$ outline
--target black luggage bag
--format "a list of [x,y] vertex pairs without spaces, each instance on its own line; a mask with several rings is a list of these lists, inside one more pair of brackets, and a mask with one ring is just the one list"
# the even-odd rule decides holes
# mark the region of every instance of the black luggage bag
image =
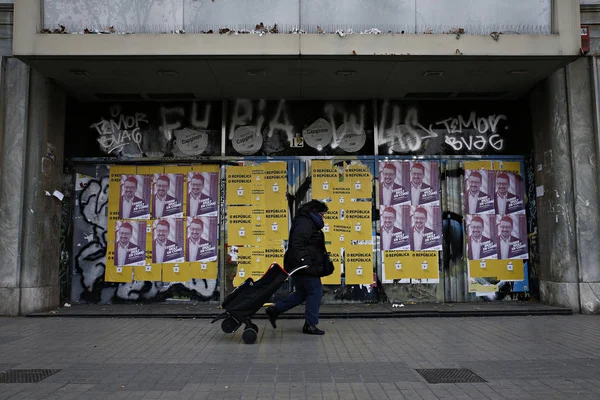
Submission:
[[247,344],[255,343],[258,333],[258,326],[252,322],[250,318],[263,307],[263,306],[288,278],[295,272],[306,267],[299,268],[288,274],[278,263],[273,263],[259,280],[255,281],[251,278],[247,279],[224,299],[222,306],[225,311],[210,322],[213,323],[222,319],[221,328],[225,333],[234,333],[243,323],[245,326],[242,336],[242,340]]

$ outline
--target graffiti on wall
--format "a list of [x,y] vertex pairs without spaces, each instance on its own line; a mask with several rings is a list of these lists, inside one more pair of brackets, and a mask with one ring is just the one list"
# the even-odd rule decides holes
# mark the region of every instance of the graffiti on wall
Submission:
[[67,144],[66,151],[72,157],[99,157],[122,158],[150,157],[155,158],[201,156],[221,156],[221,111],[220,102],[197,102],[180,104],[136,103],[97,103],[93,105],[86,105],[70,100],[69,105],[69,115],[75,116],[67,120],[67,132],[77,132]]
[[310,101],[289,101],[285,100],[273,101],[237,99],[229,102],[227,121],[227,136],[226,155],[253,155],[260,156],[283,155],[327,155],[374,154],[372,105],[365,101]]
[[493,107],[471,104],[467,107],[457,108],[455,103],[436,103],[427,108],[420,105],[384,100],[378,104],[379,118],[379,155],[408,154],[508,154],[513,150],[519,134],[527,131],[528,126],[523,116],[514,113],[514,108],[498,102]]
[[170,298],[187,298],[200,301],[207,301],[218,300],[218,281],[213,279],[195,279],[185,282],[159,282],[137,281],[129,283],[121,283],[105,282],[104,278],[105,274],[107,250],[108,202],[109,172],[106,166],[99,165],[90,168],[82,167],[77,170],[75,186],[76,204],[73,232],[73,279],[71,297],[72,302],[106,303],[136,301],[141,302],[163,301]]

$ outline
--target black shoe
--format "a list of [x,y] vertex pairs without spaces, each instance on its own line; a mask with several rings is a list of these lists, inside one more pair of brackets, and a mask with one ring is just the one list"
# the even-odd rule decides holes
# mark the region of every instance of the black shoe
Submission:
[[279,311],[275,306],[268,306],[265,311],[269,318],[269,320],[271,324],[274,329],[276,328],[276,320],[280,312]]
[[318,335],[323,335],[326,333],[322,330],[318,329],[315,325],[311,325],[307,322],[305,322],[302,332],[305,334]]

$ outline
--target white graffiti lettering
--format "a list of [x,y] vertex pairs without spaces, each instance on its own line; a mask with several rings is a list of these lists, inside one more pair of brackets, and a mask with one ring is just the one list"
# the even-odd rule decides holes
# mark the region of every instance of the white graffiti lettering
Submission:
[[503,114],[494,114],[486,116],[478,116],[476,112],[470,112],[467,118],[460,115],[444,119],[425,126],[419,122],[417,107],[411,107],[407,109],[403,119],[400,105],[390,106],[389,100],[385,100],[382,105],[379,129],[382,133],[380,143],[388,146],[390,154],[399,153],[417,152],[427,145],[430,139],[435,139],[441,136],[446,144],[456,151],[482,151],[489,147],[500,152],[504,146],[504,141],[499,132],[500,121],[506,121],[507,117]]
[[146,114],[142,113],[135,113],[131,115],[120,114],[120,107],[111,107],[110,112],[112,118],[108,120],[102,119],[98,122],[91,125],[90,128],[95,129],[99,136],[97,140],[101,146],[102,150],[109,154],[126,146],[132,143],[136,143],[141,153],[141,147],[142,135],[140,129],[140,123],[148,123]]

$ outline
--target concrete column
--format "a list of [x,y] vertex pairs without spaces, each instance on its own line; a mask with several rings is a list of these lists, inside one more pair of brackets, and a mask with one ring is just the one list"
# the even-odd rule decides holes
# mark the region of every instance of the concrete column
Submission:
[[54,83],[40,75],[37,71],[31,70],[26,170],[23,228],[23,246],[21,272],[21,292],[20,315],[59,306],[60,297],[59,278],[61,201],[55,197],[49,197],[44,193],[54,193],[55,190],[62,191],[63,153],[64,144],[65,94]]
[[63,91],[15,58],[4,58],[2,62],[3,97],[0,109],[2,113],[0,120],[0,244],[0,278],[0,315],[22,315],[59,306],[58,274],[60,253],[60,202],[57,198],[45,196],[45,191],[61,190],[65,109],[65,95]]
[[566,70],[561,69],[541,83],[530,94],[530,105],[535,148],[536,186],[543,186],[544,194],[537,199],[538,233],[540,260],[540,292],[541,300],[547,303],[571,307],[576,312],[580,312],[579,293],[579,280],[577,246],[575,231],[574,200],[573,188],[571,146],[569,130],[569,116],[567,102]]
[[25,158],[27,138],[27,121],[29,86],[29,67],[16,59],[3,57],[1,63],[2,98],[0,105],[1,116],[0,121],[0,194],[0,261],[0,315],[18,315],[21,295],[21,283],[22,223],[25,180]]
[[571,307],[575,312],[590,313],[600,313],[600,253],[598,249],[598,236],[600,232],[600,214],[597,171],[597,136],[594,121],[591,64],[591,58],[582,58],[553,74],[533,90],[530,99],[535,147],[536,185],[544,187],[544,195],[537,198],[538,228],[540,259],[540,294],[543,302]]
[[598,189],[597,152],[598,146],[594,120],[593,94],[594,86],[592,77],[593,61],[591,57],[584,57],[566,66],[571,149],[572,157],[573,185],[575,215],[575,233],[577,244],[580,307],[582,313],[600,313],[600,252],[598,248],[598,240],[600,232],[600,210],[598,198]]

